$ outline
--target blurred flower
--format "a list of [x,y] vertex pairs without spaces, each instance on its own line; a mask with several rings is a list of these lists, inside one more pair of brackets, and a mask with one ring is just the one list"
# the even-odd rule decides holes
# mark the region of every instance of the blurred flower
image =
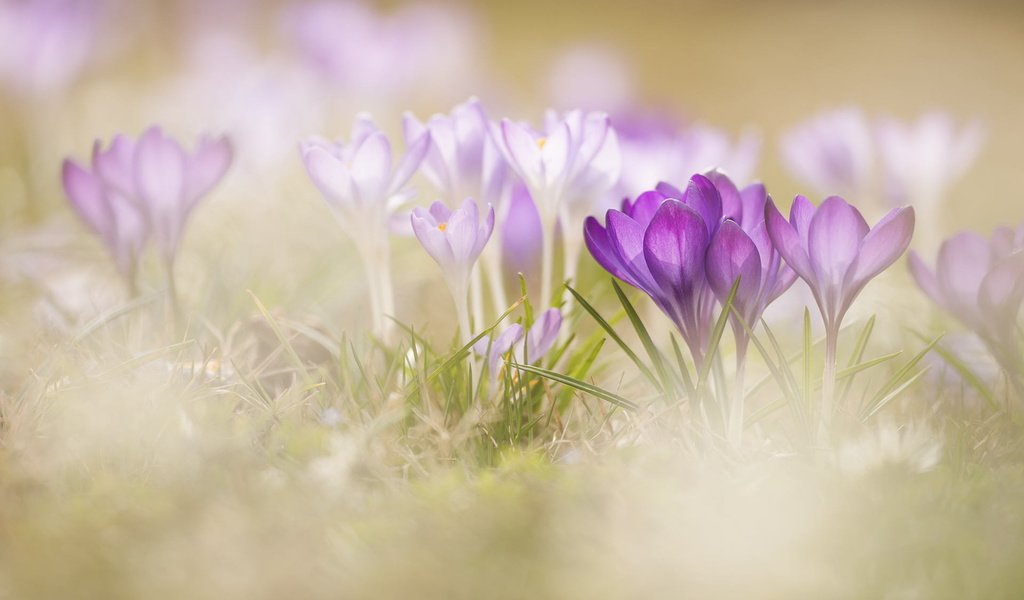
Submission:
[[369,302],[376,336],[386,340],[392,330],[391,321],[385,317],[394,314],[394,297],[390,273],[390,246],[389,239],[390,217],[394,210],[412,196],[412,191],[404,187],[424,159],[430,146],[430,132],[425,132],[407,146],[405,155],[396,167],[392,168],[392,149],[386,136],[379,131],[367,115],[360,115],[354,120],[349,143],[313,139],[301,144],[300,149],[307,172],[335,214],[340,225],[353,241],[365,268],[369,289]]
[[506,272],[513,274],[522,273],[529,283],[534,283],[539,277],[539,270],[543,240],[542,226],[537,208],[525,187],[520,183],[516,183],[512,189],[505,216],[501,221],[501,241],[503,266]]
[[936,303],[975,332],[1011,377],[1019,367],[1020,329],[1016,326],[1024,296],[1024,225],[1016,230],[1005,228],[996,229],[990,241],[972,232],[962,232],[943,242],[940,248],[935,271],[929,268],[917,253],[911,251],[909,261],[910,270],[920,289]]
[[820,113],[795,127],[783,136],[781,143],[781,152],[786,166],[797,179],[808,185],[819,195],[826,196],[836,194],[857,198],[863,197],[870,185],[873,172],[873,145],[870,125],[862,112],[856,108],[842,108]]
[[440,266],[456,306],[463,343],[468,343],[473,334],[468,311],[467,298],[472,270],[494,229],[494,208],[489,206],[487,215],[481,224],[477,203],[471,199],[466,199],[460,208],[451,211],[442,202],[434,202],[429,209],[415,208],[411,216],[412,229],[423,247]]
[[411,197],[412,192],[404,187],[426,156],[432,139],[427,131],[409,142],[405,155],[393,171],[392,166],[393,155],[389,139],[376,128],[369,116],[364,114],[355,119],[348,143],[314,139],[301,143],[300,150],[309,176],[337,215],[342,225],[354,239],[382,235],[386,228],[388,215]]
[[625,201],[621,211],[612,209],[607,212],[605,227],[591,216],[585,222],[586,245],[595,260],[612,275],[644,291],[673,322],[689,347],[696,364],[702,364],[704,349],[708,336],[714,299],[705,276],[705,258],[709,242],[718,230],[723,214],[721,195],[711,180],[699,174],[692,177],[684,194],[668,185],[642,194],[633,202]]
[[816,209],[805,196],[796,196],[787,222],[771,199],[766,204],[766,221],[767,231],[775,247],[788,264],[810,286],[828,331],[837,331],[848,309],[867,282],[894,263],[908,248],[914,229],[914,209],[910,207],[893,209],[873,227],[869,227],[859,211],[840,197],[830,196]]
[[933,470],[939,463],[942,457],[943,443],[941,437],[928,427],[914,424],[899,425],[884,419],[874,427],[867,430],[857,439],[845,442],[837,449],[836,462],[840,470],[850,475],[860,476],[886,469],[901,469],[913,473],[923,473]]
[[446,204],[452,205],[469,196],[497,206],[501,202],[506,179],[507,164],[488,132],[489,122],[479,101],[475,98],[453,108],[449,116],[438,114],[431,117],[425,125],[409,112],[403,122],[406,142],[410,143],[430,131],[431,146],[419,170],[441,191]]
[[98,35],[99,5],[95,0],[25,0],[0,3],[0,67],[0,79],[19,92],[33,94],[42,94],[66,87],[72,83],[91,58]]
[[659,181],[669,181],[714,169],[722,170],[735,182],[749,182],[757,163],[760,151],[760,137],[752,132],[745,132],[734,141],[724,132],[698,122],[681,128],[672,120],[635,117],[614,118],[622,153],[622,175],[615,189],[619,196],[631,197],[654,187]]
[[516,362],[522,364],[535,364],[545,356],[557,339],[562,323],[562,316],[558,309],[552,308],[543,312],[535,321],[526,334],[523,341],[523,327],[517,323],[510,326],[492,339],[486,338],[480,340],[473,347],[477,354],[487,357],[488,368],[492,382],[500,375],[502,358],[511,351]]
[[972,121],[958,131],[956,123],[949,114],[937,111],[924,113],[916,122],[906,123],[890,118],[879,119],[876,131],[879,152],[887,178],[887,191],[890,201],[895,204],[933,205],[940,202],[949,186],[966,172],[978,156],[984,139],[984,130],[979,121]]
[[383,14],[368,2],[313,0],[288,6],[284,21],[301,57],[322,76],[348,93],[371,96],[383,100],[414,92],[424,92],[457,97],[466,93],[467,81],[471,81],[480,44],[475,18],[463,9],[449,5],[416,3],[404,5],[389,14]]
[[72,207],[108,246],[121,273],[133,282],[139,258],[149,237],[154,237],[168,263],[173,262],[188,217],[197,204],[223,177],[232,161],[232,149],[226,138],[201,137],[194,152],[187,153],[178,142],[166,136],[158,126],[149,129],[136,141],[121,135],[115,137],[107,149],[102,149],[99,140],[94,145],[91,165],[88,170],[68,158],[63,165],[63,184]]
[[633,100],[634,93],[633,68],[623,52],[617,47],[601,42],[574,43],[561,49],[548,67],[547,88],[552,105],[562,108],[577,107],[586,110],[603,110],[615,113],[624,108]]

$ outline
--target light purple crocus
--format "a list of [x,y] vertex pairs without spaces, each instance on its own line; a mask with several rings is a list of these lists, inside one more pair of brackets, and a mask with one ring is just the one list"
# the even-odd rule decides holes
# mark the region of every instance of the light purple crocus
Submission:
[[101,15],[104,9],[99,2],[87,0],[26,0],[18,2],[0,2],[0,73],[0,80],[20,93],[40,95],[64,88],[71,84],[94,55]]
[[514,360],[521,364],[536,364],[544,357],[557,340],[562,325],[562,317],[559,309],[551,308],[540,314],[526,333],[524,338],[524,328],[517,323],[509,326],[492,339],[483,338],[474,345],[474,350],[481,356],[486,355],[489,372],[492,382],[500,375],[502,358],[512,352]]
[[973,232],[962,232],[941,243],[935,270],[928,267],[917,253],[911,252],[909,258],[910,271],[922,291],[938,305],[947,311],[976,333],[1016,385],[1021,385],[1017,375],[1020,367],[1020,331],[1017,325],[1024,296],[1024,225],[1015,230],[1005,227],[997,229],[989,240]]
[[852,197],[864,197],[871,183],[874,166],[874,156],[871,126],[862,111],[856,108],[848,107],[823,112],[800,124],[783,135],[780,146],[785,165],[796,178],[810,187],[819,195],[840,194]]
[[91,163],[87,168],[70,159],[64,161],[62,178],[65,191],[74,210],[100,237],[111,252],[120,271],[133,287],[138,262],[148,240],[154,237],[170,269],[173,262],[189,215],[204,196],[223,178],[232,160],[232,147],[226,138],[201,137],[193,152],[186,152],[178,142],[168,137],[157,127],[151,127],[137,141],[122,135],[117,135],[105,149],[98,140],[94,145]]
[[707,176],[693,175],[684,193],[666,184],[640,195],[634,202],[625,201],[621,210],[608,210],[604,226],[593,217],[586,218],[584,235],[587,247],[594,258],[604,269],[619,279],[644,291],[673,322],[687,344],[697,366],[703,364],[715,299],[705,277],[705,259],[709,243],[717,232],[723,216],[722,198],[714,183]]
[[430,146],[430,134],[426,132],[410,142],[402,159],[394,166],[390,140],[374,125],[369,115],[361,114],[355,119],[348,142],[332,142],[319,138],[300,144],[300,151],[308,174],[333,211],[340,225],[354,243],[366,272],[374,331],[378,337],[386,340],[392,330],[391,321],[385,317],[394,314],[394,296],[391,283],[389,230],[393,213],[414,194],[406,185],[422,162]]
[[474,200],[466,199],[460,208],[451,211],[441,202],[434,202],[427,211],[419,207],[412,211],[411,222],[414,233],[424,248],[439,265],[454,300],[463,341],[468,342],[472,335],[467,304],[467,296],[471,272],[493,231],[495,221],[494,208],[489,206],[486,216],[481,223],[478,207]]
[[832,387],[834,383],[837,338],[845,314],[866,284],[896,261],[908,248],[914,230],[915,216],[913,208],[903,207],[892,210],[873,227],[869,226],[859,211],[839,196],[828,197],[819,207],[814,207],[806,197],[797,196],[791,208],[789,221],[784,217],[770,198],[766,205],[765,221],[771,241],[788,265],[808,284],[819,308],[826,330],[826,350],[822,417],[825,424],[831,419]]
[[496,206],[501,203],[506,180],[507,164],[489,133],[489,121],[479,101],[474,98],[454,107],[449,115],[435,114],[424,124],[410,113],[406,113],[403,122],[406,143],[411,144],[429,131],[432,144],[419,169],[440,192],[446,204],[453,206],[469,196]]
[[617,137],[606,114],[574,111],[561,115],[549,110],[543,133],[507,119],[492,127],[492,133],[512,169],[522,180],[536,204],[542,223],[544,239],[542,250],[541,297],[545,302],[550,299],[554,276],[554,250],[555,230],[560,223],[564,232],[572,230],[565,240],[565,277],[572,278],[582,241],[579,236],[576,221],[590,211],[579,208],[587,205],[587,201],[603,195],[618,179],[621,163]]

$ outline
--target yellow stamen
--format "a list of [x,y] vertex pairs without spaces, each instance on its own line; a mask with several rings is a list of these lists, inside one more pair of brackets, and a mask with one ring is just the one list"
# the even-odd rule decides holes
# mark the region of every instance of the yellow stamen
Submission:
[[536,142],[539,149],[543,150],[547,142],[547,138],[545,137],[540,137],[542,138],[538,138]]
[[442,232],[444,232],[446,229],[448,224],[446,222],[442,222],[436,227]]

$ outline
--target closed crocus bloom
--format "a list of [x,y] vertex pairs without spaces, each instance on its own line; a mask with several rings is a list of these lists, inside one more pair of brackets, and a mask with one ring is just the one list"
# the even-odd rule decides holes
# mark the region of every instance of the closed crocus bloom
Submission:
[[694,175],[684,193],[667,185],[640,195],[635,202],[625,201],[622,211],[608,210],[604,227],[593,216],[586,219],[584,234],[587,246],[594,259],[611,274],[625,282],[644,291],[673,322],[686,342],[696,363],[702,364],[714,300],[705,277],[705,256],[709,242],[718,230],[722,217],[722,198],[713,183],[704,175]]
[[201,138],[193,152],[186,152],[178,142],[168,137],[157,127],[151,127],[136,141],[121,135],[115,137],[105,150],[98,141],[94,146],[91,164],[89,170],[68,159],[63,165],[63,183],[72,206],[89,226],[95,230],[111,251],[120,270],[132,282],[141,251],[150,237],[155,239],[170,270],[188,218],[200,201],[223,177],[232,161],[232,149],[226,138]]
[[320,139],[309,140],[299,147],[309,176],[352,236],[358,240],[363,233],[372,236],[382,235],[391,212],[410,198],[412,193],[405,186],[421,164],[430,146],[430,132],[425,132],[409,142],[405,156],[393,167],[393,152],[388,138],[377,129],[368,115],[362,114],[355,119],[348,142],[331,142]]
[[496,205],[500,203],[506,177],[507,166],[503,157],[488,132],[489,122],[483,109],[478,100],[474,98],[453,108],[449,115],[434,115],[424,124],[411,114],[406,114],[403,124],[406,143],[411,145],[429,131],[431,144],[421,166],[420,170],[440,191],[447,204],[452,205],[469,196]]
[[1020,335],[1016,324],[1024,297],[1024,226],[1016,230],[1000,227],[989,240],[972,232],[961,232],[941,244],[935,270],[928,267],[917,253],[911,251],[909,259],[910,271],[923,292],[937,304],[970,328],[982,339],[993,355],[1013,378],[1018,367]]
[[552,308],[541,313],[524,335],[524,328],[518,324],[511,325],[491,340],[485,338],[475,344],[474,349],[478,354],[487,356],[488,367],[492,381],[499,376],[502,357],[512,352],[516,362],[534,364],[542,359],[556,342],[561,328],[562,320],[561,312],[557,309]]
[[232,161],[232,148],[225,137],[214,138],[202,137],[192,152],[188,152],[175,140],[165,135],[159,127],[153,127],[146,131],[138,141],[135,151],[134,180],[139,199],[148,219],[154,239],[162,251],[166,260],[173,261],[188,218],[192,211],[223,177]]
[[540,253],[543,237],[542,227],[538,210],[524,185],[518,183],[512,189],[504,219],[501,220],[501,239],[503,267],[510,274],[522,273],[529,283],[535,283],[539,277]]
[[470,274],[494,229],[494,208],[489,206],[486,217],[481,221],[476,201],[467,198],[459,209],[451,211],[441,202],[434,202],[428,210],[417,208],[413,210],[411,217],[412,229],[423,247],[440,266],[456,305],[463,341],[468,342],[472,335],[467,306],[467,296]]
[[858,108],[843,108],[824,112],[797,126],[784,135],[781,142],[781,152],[786,166],[796,178],[810,186],[820,195],[839,193],[859,197],[864,195],[872,177],[874,155],[871,128],[864,114]]
[[816,209],[804,196],[797,196],[792,206],[789,221],[785,219],[771,200],[767,201],[765,219],[768,233],[774,246],[789,266],[808,284],[819,308],[826,330],[826,352],[823,391],[822,424],[827,425],[831,420],[838,334],[844,317],[852,303],[867,283],[897,260],[906,250],[913,234],[915,219],[913,208],[905,207],[892,210],[873,227],[869,227],[860,212],[840,197],[829,197]]

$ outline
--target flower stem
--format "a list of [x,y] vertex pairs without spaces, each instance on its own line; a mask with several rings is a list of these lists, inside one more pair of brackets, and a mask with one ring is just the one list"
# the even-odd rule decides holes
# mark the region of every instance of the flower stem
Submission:
[[380,334],[382,341],[389,344],[394,325],[388,317],[395,317],[395,301],[390,268],[390,243],[388,235],[384,235],[380,243],[379,254],[379,263],[376,268],[380,282],[380,300],[381,304],[380,327]]
[[541,205],[548,202],[538,204],[542,211],[542,260],[541,283],[540,306],[547,307],[552,300],[552,290],[554,275],[554,248],[555,234],[558,222],[557,212],[546,206]]
[[823,370],[821,414],[821,434],[826,436],[831,423],[834,411],[834,395],[837,360],[837,347],[839,328],[833,324],[828,324],[826,332],[825,347],[825,361]]
[[743,337],[737,336],[736,371],[732,400],[732,405],[729,412],[728,437],[730,444],[735,448],[741,447],[742,442],[745,406],[744,387],[747,339],[744,334]]

